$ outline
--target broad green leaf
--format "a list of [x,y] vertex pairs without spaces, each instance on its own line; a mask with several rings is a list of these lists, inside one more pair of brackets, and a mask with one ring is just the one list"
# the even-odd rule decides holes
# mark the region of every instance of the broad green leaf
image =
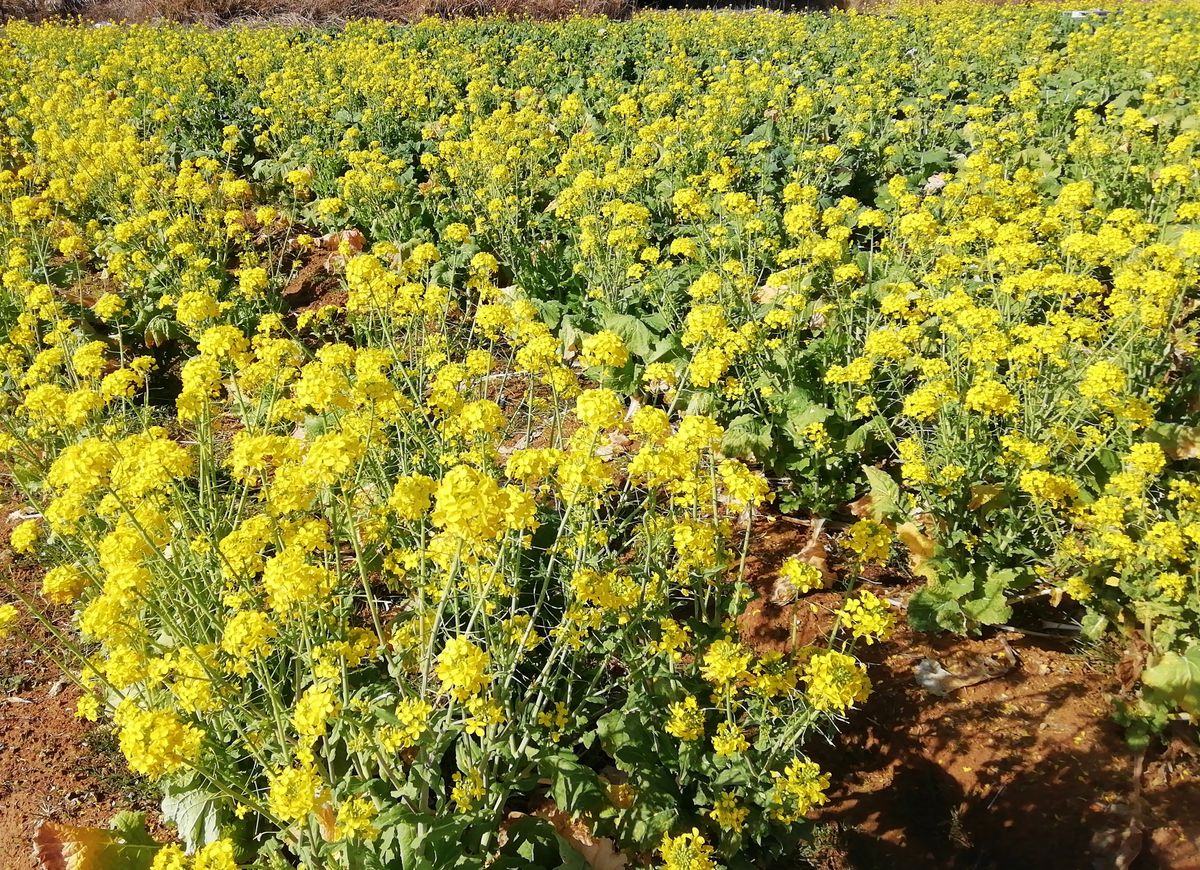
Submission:
[[223,819],[220,803],[212,794],[197,786],[194,781],[189,780],[165,787],[161,805],[163,820],[174,824],[185,847],[189,852],[220,838]]
[[722,440],[722,453],[727,456],[744,459],[761,458],[767,455],[772,448],[771,425],[755,414],[744,414],[734,419],[727,428]]
[[538,759],[538,770],[551,781],[551,795],[558,806],[573,816],[608,806],[606,793],[596,773],[579,762],[578,758],[573,752],[563,751]]
[[871,504],[871,511],[875,519],[879,521],[886,519],[900,519],[905,515],[902,506],[902,494],[899,484],[893,477],[877,467],[869,466],[862,466],[870,488]]
[[846,449],[853,453],[861,453],[868,447],[871,441],[881,434],[885,426],[880,418],[875,417],[852,430],[845,440]]
[[606,319],[603,324],[603,328],[612,331],[621,337],[630,353],[637,358],[644,360],[650,357],[652,350],[658,341],[658,336],[639,319],[628,314],[615,314]]
[[1107,617],[1100,612],[1090,611],[1085,614],[1081,620],[1081,633],[1084,638],[1091,640],[1099,639],[1107,629],[1109,622]]
[[1200,715],[1200,646],[1194,646],[1183,654],[1168,652],[1154,665],[1143,672],[1142,677],[1146,699],[1151,702],[1165,704],[1194,716]]

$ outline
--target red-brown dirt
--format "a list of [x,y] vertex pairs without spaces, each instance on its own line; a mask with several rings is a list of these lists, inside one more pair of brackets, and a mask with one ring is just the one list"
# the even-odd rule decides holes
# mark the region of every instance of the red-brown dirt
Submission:
[[[927,635],[900,627],[887,642],[861,650],[875,689],[830,745],[811,747],[811,753],[831,775],[830,801],[816,816],[824,828],[811,860],[825,868],[945,867],[966,868],[1200,868],[1200,755],[1186,734],[1138,759],[1111,718],[1112,699],[1122,691],[1113,656],[1100,649],[1085,651],[1070,637],[1058,640],[1008,630],[980,639]],[[810,540],[809,526],[782,519],[757,524],[747,570],[758,594],[743,620],[743,633],[757,644],[781,649],[795,627],[796,643],[809,643],[828,630],[842,596],[834,591],[810,593],[789,604],[772,603],[778,566]],[[957,671],[985,656],[1008,662],[1007,643],[1017,662],[1003,675],[938,698],[915,683],[914,666],[926,657]],[[871,590],[904,608],[911,588],[884,577]]]
[[[84,826],[105,827],[112,816],[124,809],[150,809],[146,790],[129,774],[109,732],[73,716],[79,693],[44,650],[55,648],[51,634],[25,617],[12,635],[0,641],[0,869],[25,870],[36,867],[32,855],[32,837],[35,826],[44,818]],[[7,545],[12,512],[20,505],[13,503],[0,508],[0,574],[5,575],[5,586],[12,585],[26,595],[36,594],[40,575],[14,557]],[[6,603],[5,592],[0,588],[0,603]],[[64,611],[60,624],[68,622]]]

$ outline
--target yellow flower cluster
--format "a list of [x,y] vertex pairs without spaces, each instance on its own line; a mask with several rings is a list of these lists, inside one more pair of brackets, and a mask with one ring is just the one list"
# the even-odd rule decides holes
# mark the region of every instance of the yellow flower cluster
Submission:
[[[225,815],[254,813],[264,841],[318,867],[334,853],[370,865],[404,825],[483,831],[545,777],[596,775],[571,742],[602,749],[618,768],[625,805],[565,807],[623,832],[645,829],[639,796],[661,779],[630,741],[676,747],[654,760],[704,782],[668,799],[704,830],[643,834],[634,851],[660,850],[668,868],[709,868],[773,826],[793,824],[824,800],[828,778],[794,746],[868,696],[870,683],[853,645],[886,640],[896,619],[884,599],[862,588],[836,609],[835,648],[764,652],[739,635],[755,514],[770,502],[830,517],[852,503],[858,518],[838,540],[849,570],[873,574],[908,562],[931,581],[909,608],[957,629],[1007,618],[1006,591],[1061,585],[1102,619],[1152,626],[1155,648],[1185,650],[1200,632],[1200,494],[1188,475],[1194,446],[1184,371],[1199,346],[1192,311],[1200,284],[1200,144],[1194,108],[1200,40],[1191,4],[1145,3],[1079,22],[1048,6],[898,8],[893,16],[639,15],[630,21],[353,23],[328,35],[292,28],[6,26],[0,60],[0,457],[25,489],[31,519],[11,530],[12,551],[44,566],[43,601],[77,609],[85,716],[113,715],[131,767],[154,778],[199,769]],[[219,841],[190,858],[166,847],[156,865],[227,870],[234,858]],[[829,585],[816,560],[794,556],[779,576],[801,593]],[[418,863],[445,864],[435,839],[469,850],[502,841],[496,836],[421,839]],[[0,633],[25,616],[0,604]],[[736,766],[747,782],[709,781]]]

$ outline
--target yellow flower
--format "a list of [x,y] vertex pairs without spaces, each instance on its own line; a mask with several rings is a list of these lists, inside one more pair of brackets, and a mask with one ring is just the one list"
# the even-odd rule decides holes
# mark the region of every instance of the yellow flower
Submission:
[[268,777],[267,806],[271,813],[280,819],[288,823],[305,821],[309,816],[325,803],[327,796],[326,786],[318,774],[309,767],[293,767],[284,769]]
[[10,546],[15,553],[28,554],[32,553],[40,535],[41,521],[36,519],[30,519],[21,522],[13,528],[10,537]]
[[625,417],[625,405],[613,390],[607,389],[595,389],[585,391],[578,396],[575,409],[576,416],[583,425],[593,431],[612,429],[618,427]]
[[749,665],[753,657],[752,653],[744,648],[739,642],[726,639],[721,639],[710,645],[703,658],[701,669],[702,676],[718,688],[727,688],[747,675]]
[[699,706],[695,696],[687,695],[682,702],[673,702],[670,707],[670,717],[666,727],[666,731],[681,740],[687,742],[699,740],[705,735],[705,719],[704,712]]
[[629,353],[623,340],[618,334],[609,330],[605,330],[584,339],[582,348],[581,361],[584,366],[591,366],[617,368],[624,366],[628,362]]
[[325,568],[309,564],[305,561],[305,553],[298,548],[285,548],[282,552],[266,562],[263,573],[262,582],[271,609],[279,613],[301,613],[302,609],[313,605],[327,597],[333,590],[336,578],[332,572]]
[[380,731],[380,744],[387,752],[396,752],[416,746],[429,727],[429,718],[433,710],[433,706],[419,698],[403,699],[397,706],[393,714],[400,724],[393,726],[384,726]]
[[840,611],[840,619],[848,627],[855,638],[862,639],[869,645],[878,640],[888,640],[895,625],[895,617],[890,608],[889,604],[868,590],[862,590],[854,597],[847,600]]
[[41,593],[44,598],[52,604],[61,605],[72,603],[78,598],[91,582],[89,577],[79,567],[72,565],[64,565],[52,568],[48,571],[43,579]]
[[774,784],[770,794],[771,816],[784,824],[792,824],[804,817],[812,808],[825,804],[828,799],[825,792],[829,785],[829,775],[821,772],[817,764],[807,759],[796,758],[788,763],[783,772],[772,771]]
[[377,814],[377,809],[373,801],[368,797],[355,796],[344,800],[338,805],[334,838],[343,840],[358,839],[373,839],[378,832],[373,822]]
[[330,721],[337,716],[341,706],[333,690],[329,687],[311,686],[301,695],[295,706],[292,717],[293,724],[299,737],[299,744],[305,748],[326,734]]
[[988,378],[979,379],[967,392],[964,401],[965,407],[969,410],[978,412],[986,416],[999,416],[1013,413],[1017,407],[1017,400],[1005,385],[996,380]]
[[498,539],[504,533],[506,504],[495,479],[467,465],[458,465],[451,469],[437,485],[432,522],[452,535],[465,541],[479,542]]
[[482,772],[477,768],[470,768],[465,773],[459,772],[454,773],[452,779],[451,799],[458,812],[466,813],[477,807],[487,793]]
[[736,833],[741,831],[749,814],[749,809],[740,805],[736,794],[729,791],[724,791],[707,814],[723,829]]
[[151,864],[150,870],[187,870],[188,862],[188,857],[180,846],[173,844],[167,844],[157,851]]
[[1099,401],[1111,399],[1124,390],[1127,383],[1127,377],[1123,369],[1111,361],[1099,361],[1088,366],[1078,386],[1079,393],[1088,398]]
[[712,739],[712,743],[715,754],[719,757],[726,757],[742,753],[750,747],[740,727],[735,722],[725,721],[719,724]]
[[796,590],[800,595],[817,589],[824,588],[825,584],[824,576],[818,568],[798,556],[790,556],[783,564],[780,569],[779,576]]
[[854,553],[862,562],[883,564],[890,558],[892,539],[892,534],[884,525],[874,520],[862,519],[850,527],[848,536],[843,539],[843,544]]
[[199,756],[205,733],[198,728],[183,723],[172,710],[140,710],[127,701],[118,709],[114,718],[119,728],[119,745],[131,769],[154,779],[174,773],[184,767],[195,764]]
[[235,858],[234,846],[231,840],[220,839],[200,847],[194,857],[193,870],[237,870],[237,864]]
[[463,636],[449,638],[437,658],[436,674],[448,691],[457,701],[464,702],[476,695],[490,682],[491,678],[487,672],[490,662],[489,654]]
[[19,612],[15,605],[9,604],[0,605],[0,639],[6,638],[12,631],[19,619]]
[[871,685],[864,666],[852,657],[832,650],[815,653],[805,666],[802,679],[807,683],[806,695],[810,704],[817,710],[841,713],[856,703],[865,701],[870,693]]
[[688,833],[685,833],[673,838],[668,834],[664,833],[660,848],[664,863],[663,870],[715,870],[718,866],[712,857],[715,849],[708,844],[697,828]]

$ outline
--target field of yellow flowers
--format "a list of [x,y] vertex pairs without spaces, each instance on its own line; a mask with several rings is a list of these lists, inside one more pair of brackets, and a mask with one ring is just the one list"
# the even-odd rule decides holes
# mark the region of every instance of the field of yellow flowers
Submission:
[[[872,687],[855,648],[887,637],[900,615],[869,578],[885,571],[921,578],[906,616],[918,628],[976,634],[1047,601],[1088,636],[1133,635],[1147,652],[1141,695],[1118,711],[1133,740],[1200,713],[1200,395],[1195,367],[1200,246],[1200,5],[1151,3],[1082,18],[1048,7],[925,6],[874,15],[641,15],[630,21],[353,23],[342,29],[8,24],[0,33],[0,455],[25,508],[10,547],[45,572],[40,597],[0,581],[0,632],[74,613],[55,653],[85,690],[79,715],[113,721],[131,770],[160,782],[181,842],[159,848],[125,824],[110,844],[129,868],[587,867],[566,817],[635,865],[686,868],[793,866],[830,783],[805,747],[833,732]],[[838,573],[803,551],[784,563],[778,582],[798,597],[836,583],[847,592],[821,644],[765,653],[740,636],[753,517],[768,510],[844,519]]]

